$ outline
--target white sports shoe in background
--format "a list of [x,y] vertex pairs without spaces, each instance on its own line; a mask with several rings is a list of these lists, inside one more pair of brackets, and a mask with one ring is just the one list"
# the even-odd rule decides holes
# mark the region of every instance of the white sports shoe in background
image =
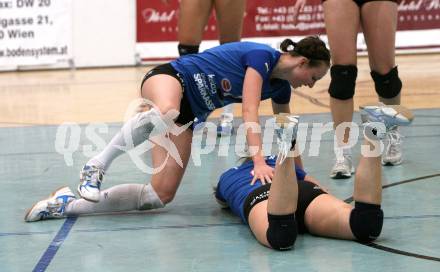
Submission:
[[388,131],[386,135],[387,141],[387,143],[385,147],[385,150],[382,156],[382,164],[385,165],[389,166],[393,166],[401,164],[403,160],[402,149],[402,139],[403,137],[399,132],[397,127]]
[[220,117],[218,126],[217,127],[217,136],[221,137],[222,136],[231,136],[233,132],[233,119],[234,117],[232,113],[222,113]]
[[335,159],[335,163],[331,170],[330,175],[331,178],[336,179],[345,179],[350,178],[355,171],[353,164],[352,155],[350,154],[342,154],[342,151],[336,151],[337,154]]

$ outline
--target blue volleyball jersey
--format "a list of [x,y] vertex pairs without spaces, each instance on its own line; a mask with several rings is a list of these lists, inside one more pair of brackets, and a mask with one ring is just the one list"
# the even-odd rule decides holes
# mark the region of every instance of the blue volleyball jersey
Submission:
[[201,53],[188,55],[181,57],[170,63],[183,79],[185,87],[186,96],[191,106],[193,113],[199,120],[204,121],[211,112],[216,109],[232,103],[241,103],[244,79],[245,74],[247,67],[251,67],[257,71],[261,76],[263,80],[261,95],[262,100],[272,98],[275,103],[282,104],[286,104],[290,102],[291,90],[290,85],[288,81],[279,79],[270,79],[271,74],[280,57],[281,53],[269,46],[257,43],[249,42],[237,42],[226,44],[209,49]]
[[[221,175],[217,186],[216,197],[221,200],[227,203],[233,213],[241,218],[244,223],[247,223],[246,220],[243,209],[244,202],[249,194],[253,191],[262,186],[261,181],[257,180],[253,186],[250,183],[253,177],[251,173],[254,167],[253,161],[251,160],[237,167],[231,168]],[[302,169],[295,166],[297,180],[303,180],[307,173]],[[276,160],[276,156],[270,156],[265,158],[268,166],[275,167]]]

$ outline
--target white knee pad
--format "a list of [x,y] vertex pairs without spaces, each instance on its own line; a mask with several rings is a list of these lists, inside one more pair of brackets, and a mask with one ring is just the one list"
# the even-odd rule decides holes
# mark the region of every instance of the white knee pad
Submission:
[[165,207],[165,206],[155,191],[151,184],[146,184],[148,185],[145,185],[141,192],[139,199],[138,209],[141,210],[147,210],[161,208]]

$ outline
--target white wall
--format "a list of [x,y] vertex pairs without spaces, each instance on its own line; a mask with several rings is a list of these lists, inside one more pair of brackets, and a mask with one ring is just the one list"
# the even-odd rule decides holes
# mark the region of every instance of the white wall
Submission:
[[74,62],[76,67],[91,67],[110,66],[131,65],[135,64],[136,24],[136,0],[73,0],[73,42]]

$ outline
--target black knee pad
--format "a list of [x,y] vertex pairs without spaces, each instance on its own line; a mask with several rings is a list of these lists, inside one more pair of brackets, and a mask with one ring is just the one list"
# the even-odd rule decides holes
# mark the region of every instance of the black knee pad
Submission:
[[197,54],[199,51],[199,46],[197,45],[190,45],[180,44],[179,42],[178,47],[178,51],[180,56],[182,56],[190,54]]
[[358,240],[363,243],[367,243],[372,241],[376,239],[380,234],[382,229],[383,223],[383,212],[379,205],[363,203],[364,202],[355,202],[355,208],[351,211],[350,220],[350,225],[352,232],[357,239]]
[[284,250],[288,250],[293,247],[298,233],[297,229],[297,225],[294,214],[282,215],[276,215],[268,214],[269,227],[266,233],[267,239],[272,248],[280,251]]
[[375,85],[375,89],[378,95],[383,98],[388,98],[388,99],[396,97],[401,91],[402,83],[398,75],[398,71],[397,66],[392,69],[386,74],[382,75],[374,71],[370,73],[374,81]]
[[353,98],[355,91],[355,85],[358,71],[356,65],[333,65],[331,68],[331,82],[328,91],[331,97],[342,100],[345,100]]

